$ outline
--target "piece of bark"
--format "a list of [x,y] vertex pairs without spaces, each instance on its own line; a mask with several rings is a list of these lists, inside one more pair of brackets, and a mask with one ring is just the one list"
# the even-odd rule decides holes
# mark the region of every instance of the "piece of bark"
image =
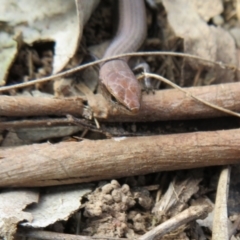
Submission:
[[89,182],[105,179],[111,179],[139,175],[168,170],[175,170],[220,165],[224,165],[240,163],[240,129],[209,132],[202,132],[145,137],[117,138],[93,141],[87,140],[80,142],[63,142],[56,144],[45,143],[11,148],[0,149],[0,186],[42,186]]
[[[106,114],[106,109],[101,109],[101,106],[106,106],[106,104],[100,104],[105,99],[99,97],[92,108],[97,119],[111,122],[115,121],[126,122],[139,122],[154,121],[175,120],[194,119],[215,117],[226,116],[227,114],[214,109],[199,102],[186,95],[186,94],[175,89],[169,89],[165,90],[156,91],[155,94],[149,93],[150,94],[143,93],[141,111],[136,115],[130,115],[121,111],[117,108],[112,108],[108,103]],[[63,115],[70,114],[76,116],[81,116],[83,112],[82,100],[77,98],[53,99],[40,98],[0,96],[0,116],[32,116],[55,115]],[[240,112],[240,82],[232,83],[198,87],[184,88],[189,92],[198,97],[213,104],[226,108],[230,110]]]

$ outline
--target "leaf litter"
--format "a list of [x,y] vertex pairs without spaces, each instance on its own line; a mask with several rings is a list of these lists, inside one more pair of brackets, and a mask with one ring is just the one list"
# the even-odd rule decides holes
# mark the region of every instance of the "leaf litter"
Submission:
[[[150,176],[141,176],[99,183],[95,190],[91,193],[91,188],[77,187],[50,188],[43,191],[35,190],[2,190],[0,196],[4,199],[0,216],[1,228],[1,234],[6,236],[8,231],[12,235],[16,231],[18,223],[25,221],[21,226],[29,226],[38,228],[47,227],[52,231],[58,225],[62,231],[76,234],[75,228],[78,223],[81,227],[80,234],[94,236],[121,237],[138,237],[193,205],[195,200],[205,199],[212,208],[216,194],[216,171],[201,169],[196,175],[189,171],[182,177],[181,171]],[[82,16],[76,15],[75,1],[53,1],[49,2],[29,1],[4,1],[0,16],[2,21],[9,23],[14,32],[20,30],[22,34],[16,36],[14,42],[12,32],[5,27],[0,34],[1,51],[0,58],[7,61],[2,65],[0,79],[3,79],[1,85],[7,84],[13,68],[20,69],[17,63],[25,61],[31,57],[33,62],[27,66],[27,71],[20,71],[18,77],[15,82],[25,77],[26,80],[58,72],[64,68],[68,69],[79,64],[83,61],[83,52],[79,53],[79,43],[83,29],[78,28],[79,18],[85,23],[96,6],[97,1],[88,7],[89,11],[84,12]],[[234,66],[238,65],[239,41],[239,29],[236,19],[239,15],[239,0],[236,6],[230,1],[223,1],[217,0],[211,1],[163,0],[159,5],[158,17],[163,28],[163,42],[160,37],[150,39],[147,48],[154,49],[158,45],[157,51],[163,49],[172,51],[179,50],[215,61],[229,64]],[[147,56],[146,60],[150,63],[152,70],[174,80],[184,79],[183,86],[196,85],[204,85],[227,82],[238,81],[235,71],[223,69],[201,61],[175,58],[155,59]],[[106,5],[94,12],[95,18],[86,26],[83,35],[86,39],[86,46],[81,41],[83,48],[91,49],[95,56],[101,56],[102,48],[102,43],[110,38],[109,21],[109,5],[105,2]],[[27,144],[55,138],[59,139],[71,135],[76,135],[81,129],[74,130],[57,128],[53,130],[54,134],[44,128],[30,131],[23,129],[16,131],[22,140],[17,138],[16,134],[3,134],[2,141],[3,147]],[[206,226],[211,230],[213,212],[209,211],[208,224],[203,219],[191,224],[187,223],[170,234],[166,235],[163,239],[196,239],[201,236],[208,240],[212,237],[209,231],[203,231],[202,226]],[[34,86],[40,92],[61,97],[78,95],[79,91],[75,89],[76,79],[83,75],[66,78],[49,86]],[[230,191],[230,213],[234,214],[231,219],[235,221],[239,215],[239,207],[236,200],[238,192],[235,185],[235,189]],[[85,83],[90,73],[92,82],[88,85],[92,91],[96,91],[97,87],[95,68],[85,72]],[[54,43],[55,47],[50,47],[44,52],[39,51],[37,42],[48,42]],[[22,46],[30,46],[31,54],[22,54],[21,59],[17,54]],[[101,28],[99,17],[106,25],[106,29],[102,28],[102,34],[98,34],[97,29]],[[24,93],[12,91],[10,95],[20,95]],[[232,170],[234,176],[238,175],[238,168]],[[16,9],[8,9],[11,3],[15,4]],[[83,217],[79,224],[77,217],[78,213]],[[74,227],[68,228],[67,223],[72,222]],[[33,96],[32,89],[25,90]],[[178,131],[184,131],[180,125]],[[18,199],[17,203],[9,200]],[[170,122],[165,131],[169,129]],[[86,5],[91,1],[85,1]],[[65,16],[60,18],[58,14]],[[192,79],[196,79],[193,84]]]

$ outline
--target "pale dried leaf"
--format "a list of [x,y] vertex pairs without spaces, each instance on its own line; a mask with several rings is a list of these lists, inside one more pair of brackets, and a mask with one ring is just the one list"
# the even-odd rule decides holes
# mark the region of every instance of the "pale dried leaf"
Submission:
[[1,147],[7,147],[20,146],[28,144],[32,143],[31,142],[27,140],[24,140],[20,139],[16,133],[12,131],[8,131],[8,132],[4,138],[2,142]]
[[187,202],[191,197],[194,194],[198,191],[199,187],[198,188],[199,183],[201,180],[200,178],[192,179],[190,178],[183,181],[179,182],[174,179],[170,184],[168,189],[159,202],[156,203],[152,211],[154,213],[159,216],[161,216],[167,214],[171,216],[172,216],[180,212],[185,206]]
[[58,187],[51,188],[45,193],[40,196],[39,204],[28,210],[28,212],[32,214],[33,218],[33,222],[27,222],[20,225],[29,226],[38,228],[41,227],[45,227],[58,221],[62,220],[66,220],[81,207],[81,200],[83,196],[91,192],[91,185],[79,185],[77,186]]
[[105,41],[97,45],[90,46],[88,49],[91,53],[94,57],[95,56],[100,59],[101,58],[103,57],[105,52],[107,48],[110,44],[111,43],[108,39],[107,41]]
[[52,138],[63,137],[71,135],[78,132],[78,131],[82,130],[82,127],[76,126],[61,126],[55,127],[49,126],[49,127],[29,128],[23,128],[16,130],[17,136],[21,139],[25,141],[32,141],[34,142],[48,139]]
[[24,42],[31,44],[36,41],[55,41],[55,51],[53,67],[53,72],[55,73],[61,70],[67,63],[77,50],[82,34],[83,26],[89,18],[92,12],[97,5],[99,1],[93,0],[84,0],[76,1],[80,3],[80,9],[77,13],[75,1],[55,0],[50,1],[44,0],[40,1],[36,0],[27,1],[29,0],[1,0],[0,16],[0,20],[6,22],[12,26],[15,32],[21,31],[22,33]]
[[59,98],[63,97],[76,96],[79,94],[77,90],[75,88],[75,82],[73,78],[59,78],[58,80],[54,81],[54,93],[55,97]]
[[[239,65],[238,64],[237,55],[237,51],[234,39],[233,38],[229,33],[220,27],[215,27],[211,26],[210,28],[214,34],[216,38],[216,49],[217,47],[216,55],[216,59],[214,60],[235,66]],[[218,68],[217,71],[217,81],[214,82],[217,83],[232,82],[235,78],[234,74],[231,70],[224,68]]]
[[207,217],[204,219],[199,219],[195,221],[202,227],[205,227],[210,229],[211,231],[213,222],[214,210],[214,203],[211,203],[213,202],[209,199],[207,198],[203,199],[205,200],[207,204],[208,204],[212,207],[213,211],[209,212]]
[[[209,60],[222,62],[236,66],[237,64],[236,50],[235,43],[233,39],[230,34],[220,27],[208,26],[206,22],[201,18],[196,9],[192,1],[186,0],[163,0],[164,6],[168,14],[168,20],[170,25],[174,31],[177,36],[183,38],[184,42],[184,51],[186,52]],[[225,70],[221,71],[217,69],[217,73],[216,78],[218,82],[230,82],[234,79],[234,75],[232,72]],[[199,61],[193,61],[191,58],[188,62],[194,69],[199,69],[200,65]],[[204,67],[208,67],[213,68],[213,65],[205,62],[200,62]]]
[[27,90],[23,90],[23,92],[22,93],[18,93],[15,95],[23,96],[38,97],[54,97],[52,94],[44,92],[42,92],[36,89],[37,90],[30,90],[32,91]]
[[23,211],[26,207],[26,206],[30,204],[35,203],[38,201],[38,191],[26,190],[22,189],[24,190],[12,190],[2,191],[0,195],[0,237],[2,239],[1,237],[5,237],[5,239],[13,239],[12,237],[15,232],[16,232],[17,228],[17,224],[22,221],[26,220],[30,222],[32,221],[32,214],[25,211]]
[[5,85],[7,76],[7,74],[11,65],[15,58],[17,53],[17,42],[13,40],[13,37],[7,33],[5,32],[0,32],[0,63],[1,61],[0,68],[0,86],[1,86]]
[[240,28],[238,27],[236,27],[231,29],[230,28],[229,32],[233,37],[235,41],[238,48],[240,48]]
[[209,28],[205,21],[199,16],[193,3],[192,3],[187,0],[163,0],[164,6],[168,14],[168,20],[176,35],[184,39],[184,44],[185,52],[205,58],[214,60],[216,55],[216,48],[214,45],[216,40],[214,35]]
[[198,0],[194,0],[193,2],[197,10],[197,11],[202,18],[206,21],[208,21],[215,16],[216,16],[222,13],[223,9],[223,5],[222,0],[216,0],[206,1]]
[[240,0],[237,0],[236,3],[236,9],[238,20],[240,20]]

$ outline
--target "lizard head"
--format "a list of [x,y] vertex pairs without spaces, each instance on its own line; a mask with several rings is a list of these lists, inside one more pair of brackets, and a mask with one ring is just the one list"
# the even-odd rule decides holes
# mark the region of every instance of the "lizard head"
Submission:
[[126,108],[133,114],[138,113],[140,108],[141,94],[141,89],[137,79],[136,78],[126,62],[122,60],[114,60],[107,62],[102,65],[100,71],[100,79],[102,83],[110,94],[121,104]]

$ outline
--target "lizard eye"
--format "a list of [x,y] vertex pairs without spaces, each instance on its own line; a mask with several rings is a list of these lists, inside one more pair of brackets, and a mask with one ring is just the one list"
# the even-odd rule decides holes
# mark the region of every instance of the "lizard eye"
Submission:
[[116,104],[117,103],[118,103],[117,99],[112,95],[111,96],[111,101]]

